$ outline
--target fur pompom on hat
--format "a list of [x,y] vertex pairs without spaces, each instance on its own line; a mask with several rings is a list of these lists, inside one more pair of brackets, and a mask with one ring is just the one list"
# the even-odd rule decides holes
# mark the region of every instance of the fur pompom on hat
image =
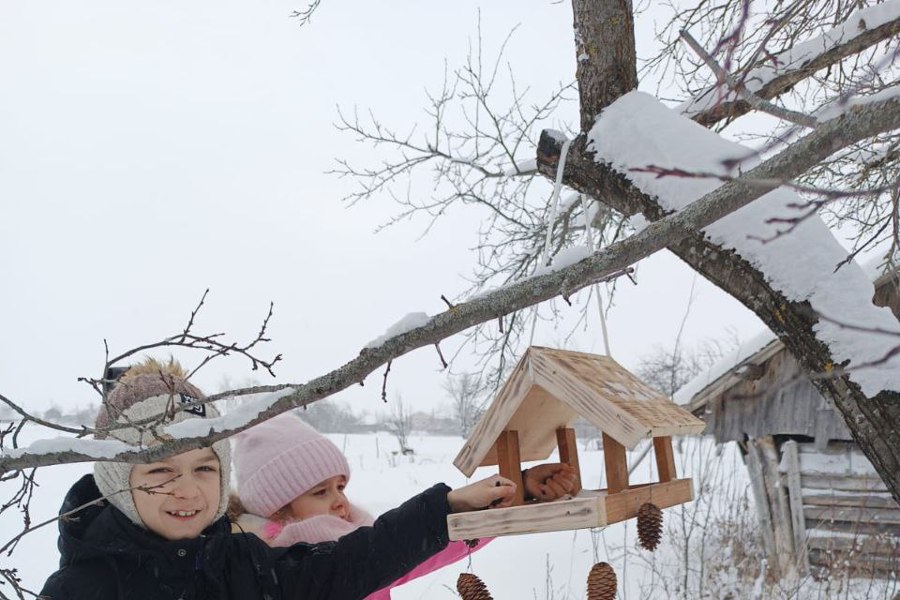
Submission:
[[[198,404],[206,395],[185,379],[187,373],[174,359],[165,364],[153,359],[149,359],[126,372],[108,395],[96,418],[95,427],[102,430],[95,436],[99,439],[117,439],[135,447],[147,447],[160,442],[162,427],[191,418],[216,418],[220,415],[212,404]],[[105,498],[137,525],[144,527],[137,510],[131,493],[121,491],[130,489],[131,464],[118,462],[96,462],[94,468],[95,482]],[[213,444],[212,449],[220,461],[220,502],[215,518],[221,517],[225,512],[228,499],[227,487],[230,479],[230,447],[226,439]]]
[[267,518],[289,504],[296,498],[332,476],[344,475],[349,481],[350,470],[346,459],[338,447],[294,414],[281,414],[234,436],[234,464],[240,500],[249,512]]

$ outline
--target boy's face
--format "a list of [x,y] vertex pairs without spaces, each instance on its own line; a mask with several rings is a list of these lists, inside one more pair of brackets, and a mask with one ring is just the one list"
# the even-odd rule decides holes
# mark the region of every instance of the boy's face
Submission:
[[347,482],[346,476],[338,475],[323,481],[292,501],[289,506],[291,516],[296,520],[301,520],[320,515],[331,515],[349,521],[350,517],[350,505],[344,492]]
[[212,522],[220,504],[220,465],[216,454],[209,448],[192,450],[154,463],[133,466],[130,481],[134,502],[141,520],[148,529],[168,540],[194,539]]

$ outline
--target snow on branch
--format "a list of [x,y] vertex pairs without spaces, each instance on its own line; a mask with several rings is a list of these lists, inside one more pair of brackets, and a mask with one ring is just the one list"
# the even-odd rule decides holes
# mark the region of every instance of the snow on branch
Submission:
[[[861,9],[852,15],[844,22],[821,35],[794,46],[774,56],[767,57],[764,62],[743,75],[740,80],[742,86],[756,97],[766,100],[770,100],[789,90],[792,86],[815,73],[900,34],[900,0],[889,0],[883,3]],[[752,110],[753,106],[736,92],[727,90],[718,85],[704,90],[679,107],[679,111],[705,126],[710,126],[725,119],[738,117]]]
[[[848,254],[816,214],[791,224],[789,235],[782,229],[785,218],[795,215],[804,202],[795,191],[779,183],[751,177],[757,168],[737,180],[757,180],[750,185],[769,185],[769,191],[762,198],[705,228],[704,232],[718,246],[732,249],[762,272],[771,286],[793,302],[807,301],[820,317],[815,336],[829,347],[835,366],[870,365],[866,370],[853,371],[852,378],[869,398],[884,390],[899,391],[896,375],[900,360],[884,360],[898,343],[897,336],[873,337],[867,330],[875,329],[900,334],[900,326],[888,309],[874,306],[871,301],[874,291],[870,280],[855,262],[836,270]],[[722,182],[708,177],[674,176],[667,173],[720,173],[724,178],[758,160],[748,149],[727,140],[671,110],[649,95],[632,91],[605,110],[589,134],[590,146],[596,153],[596,160],[626,175],[641,192],[656,197],[665,211],[681,211],[697,198],[708,197]],[[886,115],[900,109],[900,100],[894,94],[888,99],[866,105],[882,107],[885,118],[881,131],[899,127]],[[819,127],[839,127],[863,111],[856,109]],[[815,164],[822,156],[798,158]],[[826,157],[836,149],[823,148]],[[836,319],[852,327],[836,325]]]
[[[640,232],[557,271],[529,278],[457,304],[420,325],[386,340],[376,347],[364,348],[359,355],[342,366],[307,383],[266,387],[276,392],[261,395],[242,405],[240,410],[215,420],[186,420],[166,430],[174,439],[166,444],[140,450],[118,451],[114,448],[99,449],[87,440],[69,440],[64,448],[46,447],[49,442],[0,453],[0,473],[47,465],[98,460],[110,460],[134,463],[156,460],[223,439],[285,411],[312,403],[360,382],[377,369],[414,349],[431,345],[471,327],[503,316],[557,296],[567,297],[599,280],[622,272],[637,261],[749,204],[779,186],[777,182],[795,177],[830,153],[886,130],[900,127],[900,100],[894,98],[851,110],[843,117],[827,122],[777,155],[735,180],[690,196],[698,199],[677,212],[649,225]],[[665,136],[675,122],[683,122],[702,130],[699,126],[673,113],[652,99],[636,92],[624,97],[606,111],[593,135],[599,151],[610,139],[603,139],[606,125],[611,121],[634,125],[644,120],[620,115],[637,104],[648,111],[647,121],[657,125],[657,135]],[[666,178],[658,182],[655,196],[669,188],[681,188],[682,180]],[[681,158],[690,146],[684,139],[672,156]],[[725,225],[715,230],[717,235],[726,235],[733,225]],[[235,395],[261,391],[263,387],[231,392]],[[631,141],[627,144],[618,143],[618,148],[645,146]],[[693,185],[710,185],[696,180],[684,180]],[[656,114],[661,110],[669,114],[664,118]],[[650,177],[644,173],[642,182]]]

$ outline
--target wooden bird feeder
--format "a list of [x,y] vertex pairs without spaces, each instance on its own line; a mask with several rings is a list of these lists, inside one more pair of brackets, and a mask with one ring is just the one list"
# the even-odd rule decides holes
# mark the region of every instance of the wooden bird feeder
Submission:
[[[519,362],[502,389],[476,426],[453,463],[467,476],[471,476],[477,467],[498,465],[500,474],[516,482],[518,498],[513,506],[448,515],[448,527],[451,540],[599,527],[636,517],[641,505],[649,501],[662,509],[691,501],[693,496],[691,479],[677,479],[672,446],[672,436],[698,434],[704,430],[705,423],[645,384],[609,357],[578,352],[530,347]],[[524,502],[521,461],[545,461],[558,446],[559,460],[574,467],[577,474],[576,490],[572,497],[548,502]],[[579,415],[602,431],[607,489],[583,490],[573,423]],[[660,482],[636,484],[629,483],[626,449],[633,449],[640,441],[652,438]]]

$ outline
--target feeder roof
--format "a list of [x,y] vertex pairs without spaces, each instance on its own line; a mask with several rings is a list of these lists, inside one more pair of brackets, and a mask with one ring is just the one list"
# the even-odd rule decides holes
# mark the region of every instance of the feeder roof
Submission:
[[702,433],[705,423],[647,385],[608,356],[532,346],[527,350],[498,394],[475,428],[453,463],[469,477],[477,467],[497,464],[495,442],[502,431],[508,429],[518,431],[520,457],[522,461],[546,460],[555,448],[557,429],[568,427],[580,416],[627,448],[634,448],[640,440],[655,437]]

